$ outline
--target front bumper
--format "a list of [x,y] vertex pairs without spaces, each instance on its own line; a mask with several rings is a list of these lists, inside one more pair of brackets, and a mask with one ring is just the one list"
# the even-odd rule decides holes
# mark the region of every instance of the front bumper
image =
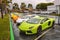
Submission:
[[35,33],[31,30],[20,30],[20,32],[27,35],[35,34],[37,33]]

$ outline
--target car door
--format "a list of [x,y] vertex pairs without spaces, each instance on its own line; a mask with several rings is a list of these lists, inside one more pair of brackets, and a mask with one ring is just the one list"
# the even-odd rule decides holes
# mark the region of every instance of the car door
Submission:
[[42,24],[41,22],[42,28],[42,30],[46,29],[48,26],[48,21],[50,20],[46,19],[43,19]]

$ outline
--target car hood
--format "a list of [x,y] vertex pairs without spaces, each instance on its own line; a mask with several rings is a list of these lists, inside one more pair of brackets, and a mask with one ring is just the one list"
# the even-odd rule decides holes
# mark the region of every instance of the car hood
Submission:
[[32,24],[25,22],[23,22],[19,27],[20,30],[29,30],[30,27],[34,27],[32,28],[39,26],[39,24]]
[[29,20],[27,19],[23,19],[19,18],[15,21],[18,23]]

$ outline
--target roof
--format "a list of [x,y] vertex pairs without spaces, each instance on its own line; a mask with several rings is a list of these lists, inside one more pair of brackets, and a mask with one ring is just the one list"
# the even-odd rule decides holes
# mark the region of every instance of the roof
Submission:
[[40,16],[36,16],[33,18],[44,19],[45,17]]

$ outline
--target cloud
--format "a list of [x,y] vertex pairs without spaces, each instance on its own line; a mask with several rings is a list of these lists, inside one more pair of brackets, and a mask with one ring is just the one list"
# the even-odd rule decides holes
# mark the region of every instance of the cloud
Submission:
[[51,2],[55,0],[46,0],[47,2]]

